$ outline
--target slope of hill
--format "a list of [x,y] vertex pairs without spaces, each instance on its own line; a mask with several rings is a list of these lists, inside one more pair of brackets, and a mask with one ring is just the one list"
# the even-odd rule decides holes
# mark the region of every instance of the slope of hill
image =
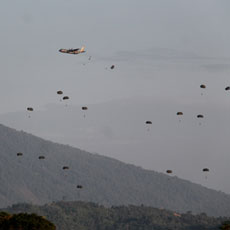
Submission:
[[[190,211],[196,213],[205,212],[209,215],[219,216],[221,215],[230,216],[230,195],[215,191],[176,177],[171,177],[164,174],[142,169],[133,165],[125,164],[117,160],[95,154],[91,154],[76,148],[47,141],[21,131],[17,131],[7,127],[0,125],[0,155],[1,159],[0,164],[0,176],[1,180],[0,195],[0,201],[1,207],[20,202],[29,202],[37,204],[41,204],[57,200],[77,200],[90,201],[106,205],[125,205],[130,204],[139,205],[141,204],[183,212]],[[63,166],[68,166],[70,169],[63,170]],[[39,156],[44,156],[45,159],[38,160]],[[76,185],[83,185],[82,189],[77,188]],[[18,151],[24,154],[21,156],[17,156]]]
[[193,215],[190,211],[184,214],[180,214],[172,211],[143,206],[120,206],[108,208],[93,203],[79,202],[55,202],[57,203],[47,204],[43,206],[39,206],[22,204],[14,205],[6,210],[12,213],[18,213],[22,212],[31,213],[37,213],[42,216],[44,216],[53,222],[56,226],[58,230],[73,230],[77,229],[88,230],[94,229],[107,230],[125,230],[129,229],[136,230],[150,230],[154,229],[159,230],[168,229],[175,230],[173,229],[187,230],[194,229],[198,230],[209,229],[219,229],[222,223],[226,221],[228,218],[218,217],[220,218],[209,217],[204,213],[197,215]]
[[[229,142],[230,130],[227,125],[230,114],[230,108],[219,102],[229,100],[225,91],[221,93],[215,89],[211,89],[222,95],[220,99],[208,99],[211,93],[207,91],[202,98],[198,81],[197,85],[193,85],[193,90],[197,97],[186,98],[182,97],[178,100],[170,99],[164,100],[157,97],[153,99],[148,97],[117,100],[104,103],[94,104],[87,104],[89,110],[85,112],[86,117],[83,116],[84,112],[81,109],[81,105],[74,105],[70,104],[66,107],[64,103],[54,104],[49,104],[43,109],[36,107],[29,120],[25,111],[4,114],[0,114],[1,123],[11,127],[31,133],[35,135],[54,142],[67,144],[94,153],[94,152],[136,165],[140,165],[144,168],[156,171],[163,172],[167,169],[172,169],[175,173],[179,177],[210,188],[223,191],[230,194],[230,184],[227,176],[230,172],[228,164],[230,160],[229,149]],[[201,170],[205,167],[210,168],[210,179],[206,180]],[[196,116],[199,113],[205,114],[205,118],[201,121],[202,125],[199,125],[199,121]],[[178,110],[184,112],[180,123],[177,114]],[[148,132],[147,129],[146,120],[153,121]],[[215,104],[206,104],[210,100]],[[74,100],[69,102],[74,104]]]

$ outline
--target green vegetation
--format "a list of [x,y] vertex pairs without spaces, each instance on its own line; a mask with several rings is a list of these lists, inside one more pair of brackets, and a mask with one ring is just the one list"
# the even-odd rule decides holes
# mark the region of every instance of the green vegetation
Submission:
[[11,215],[5,212],[1,212],[0,215],[0,230],[54,230],[56,229],[55,225],[50,222],[43,217],[41,216],[37,216],[36,214],[32,214],[22,213]]
[[[221,223],[226,223],[221,226],[229,226],[228,219],[223,217],[213,218],[215,217],[209,217],[204,213],[194,215],[190,212],[182,214],[166,210],[143,206],[122,206],[106,208],[106,207],[92,203],[80,202],[59,202],[50,204],[42,206],[38,206],[26,204],[22,204],[14,205],[6,210],[11,213],[25,212],[30,213],[36,212],[40,215],[44,216],[53,222],[57,226],[57,230],[112,230],[187,230],[209,230],[220,229]],[[221,227],[221,229],[230,229],[225,227]]]

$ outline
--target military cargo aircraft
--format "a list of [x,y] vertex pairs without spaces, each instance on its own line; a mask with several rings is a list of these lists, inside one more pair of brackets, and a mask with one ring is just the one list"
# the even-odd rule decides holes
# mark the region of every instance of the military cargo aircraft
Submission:
[[85,48],[83,45],[81,48],[73,49],[60,49],[59,52],[64,53],[73,54],[77,54],[84,53],[85,52]]

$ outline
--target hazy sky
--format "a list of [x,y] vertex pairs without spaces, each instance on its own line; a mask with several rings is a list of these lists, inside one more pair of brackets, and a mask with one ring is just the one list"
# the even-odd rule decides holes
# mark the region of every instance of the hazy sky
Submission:
[[[131,78],[128,83],[123,81],[124,76],[134,76],[142,85],[143,77],[142,70],[131,72],[132,62],[128,65],[124,62],[118,63],[116,76],[110,77],[108,71],[104,71],[105,66],[112,64],[105,59],[115,56],[118,52],[127,51],[136,52],[136,55],[141,55],[141,51],[156,48],[174,49],[179,53],[189,53],[204,57],[229,57],[230,49],[229,43],[230,33],[228,26],[230,19],[229,11],[230,3],[226,0],[217,1],[210,0],[194,1],[174,0],[124,1],[118,0],[114,1],[106,0],[93,1],[87,0],[55,0],[21,1],[11,0],[1,2],[0,15],[1,41],[0,47],[1,51],[0,57],[1,65],[1,89],[0,93],[1,103],[1,112],[12,111],[24,107],[28,104],[42,105],[53,100],[55,90],[61,88],[76,98],[73,103],[92,103],[117,98],[129,97],[137,94],[138,89],[127,86],[133,83]],[[86,55],[70,56],[58,53],[59,48],[75,48],[85,45],[87,50]],[[87,59],[88,55],[92,55],[92,64],[87,66],[82,65]],[[153,66],[155,62],[149,62],[149,66]],[[155,84],[153,74],[151,84]],[[123,64],[123,69],[118,67]]]
[[[18,111],[25,111],[28,106],[34,107],[36,111],[42,110],[47,104],[59,102],[55,91],[62,90],[71,98],[69,105],[107,105],[109,110],[103,116],[114,114],[115,121],[109,120],[110,124],[101,130],[101,126],[92,130],[97,121],[82,132],[82,137],[78,134],[78,142],[74,145],[93,151],[101,153],[154,170],[164,168],[159,166],[163,158],[165,167],[170,167],[165,163],[168,158],[179,169],[178,176],[203,184],[207,183],[196,178],[197,174],[192,174],[192,168],[186,172],[189,162],[205,162],[221,172],[208,186],[222,189],[230,193],[230,185],[224,175],[227,168],[229,132],[226,125],[230,116],[229,107],[230,98],[223,89],[230,84],[230,32],[229,28],[230,16],[230,0],[115,0],[35,0],[3,0],[0,5],[0,26],[1,32],[0,55],[1,69],[0,67],[1,88],[0,92],[1,114]],[[132,117],[132,121],[144,122],[134,116],[144,120],[150,118],[166,124],[163,130],[156,124],[154,131],[159,134],[155,140],[157,154],[153,156],[150,150],[154,148],[150,141],[143,140],[142,131],[132,139],[132,133],[137,132],[132,123],[125,128],[125,123],[116,111],[111,112],[110,104],[117,103],[128,100],[127,105],[139,100],[136,105],[136,112],[129,108],[125,117]],[[178,125],[178,120],[174,118],[176,111],[185,109],[194,116],[200,112],[206,114],[205,128],[194,131],[197,125],[189,120],[184,123],[183,135],[163,120],[164,115],[154,113],[155,108],[167,114],[168,122]],[[77,48],[86,45],[86,53],[79,55],[67,55],[57,52],[61,48]],[[202,98],[199,86],[202,82],[208,86]],[[25,123],[25,130],[32,130],[36,134],[42,134],[38,127],[31,129]],[[63,136],[57,140],[73,144],[70,138]],[[16,119],[13,126],[23,129],[21,121]],[[143,98],[147,100],[146,107],[153,105],[151,109],[146,108],[146,119]],[[43,133],[45,137],[56,140],[57,138],[47,134]],[[123,139],[116,142],[113,133]],[[116,65],[114,70],[108,69],[112,64]],[[222,157],[216,159],[217,151]],[[172,151],[173,157],[167,158]],[[215,159],[210,162],[206,158]],[[89,62],[88,56],[93,56]],[[202,152],[200,159],[198,151]],[[121,134],[118,127],[122,127]],[[191,155],[194,151],[198,155]],[[76,120],[67,120],[71,123]]]

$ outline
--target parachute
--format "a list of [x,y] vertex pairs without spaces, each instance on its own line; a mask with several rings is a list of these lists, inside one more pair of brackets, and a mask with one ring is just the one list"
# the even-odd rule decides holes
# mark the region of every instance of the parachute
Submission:
[[[88,107],[84,106],[82,108],[83,112],[84,111],[88,110]],[[86,116],[84,113],[83,117],[85,118]]]
[[45,159],[45,156],[39,156],[38,159],[43,160],[41,159]]
[[63,169],[64,170],[68,170],[70,168],[67,166],[63,166],[62,170]]
[[172,172],[172,170],[166,170],[166,173],[171,174]]
[[27,107],[27,111],[31,111],[31,113],[34,109],[31,107]]
[[63,99],[64,100],[68,100],[70,98],[68,96],[64,96]]
[[207,168],[203,168],[203,170],[201,171],[205,172],[209,172],[209,169]]
[[[209,171],[209,169],[207,168],[203,168],[203,170],[202,170],[204,173],[208,173]],[[207,179],[207,174],[205,175],[205,179]]]
[[17,157],[19,157],[18,160],[19,163],[21,163],[21,159],[20,159],[23,155],[23,153],[19,152],[17,153]]
[[60,90],[58,91],[57,92],[58,95],[62,95],[63,93],[64,92]]
[[[203,119],[205,117],[201,114],[198,114],[197,117],[199,119]],[[200,125],[203,123],[199,122],[199,126]]]
[[[202,84],[200,86],[201,89],[205,89],[206,87],[206,85]],[[203,94],[204,93],[201,93],[201,97]]]
[[[30,112],[34,111],[35,110],[31,107],[27,107],[27,111]],[[28,115],[28,118],[30,118],[30,115]]]
[[230,86],[229,86],[224,89],[227,91],[229,91],[230,90]]
[[115,67],[113,64],[110,68],[110,69],[114,69]]
[[206,85],[202,84],[201,83],[200,88],[205,89],[206,87]]
[[[149,120],[144,123],[147,125],[152,125],[152,121],[149,121]],[[147,131],[150,131],[150,128],[148,126]]]
[[[183,114],[183,112],[177,112],[177,116],[182,116]],[[181,122],[180,118],[179,121],[180,122]]]
[[77,190],[77,194],[78,198],[76,198],[80,200],[80,192],[81,194],[80,190],[84,188],[83,187],[82,185],[78,185],[76,186]]
[[[69,96],[65,96],[61,99],[65,100],[69,100]],[[64,105],[67,106],[67,103]]]
[[[57,92],[58,95],[62,95],[63,93],[64,92],[60,90],[58,91]],[[61,97],[60,99],[60,103],[62,101]]]

